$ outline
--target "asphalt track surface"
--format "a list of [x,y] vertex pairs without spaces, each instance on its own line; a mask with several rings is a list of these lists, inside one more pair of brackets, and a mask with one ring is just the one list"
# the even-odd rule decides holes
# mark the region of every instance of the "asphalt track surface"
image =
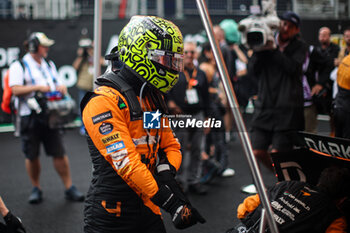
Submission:
[[[0,194],[8,207],[13,213],[21,218],[26,228],[28,233],[79,233],[83,232],[83,203],[75,203],[64,200],[64,188],[57,174],[54,170],[51,158],[44,156],[43,151],[40,158],[42,164],[41,179],[41,184],[43,192],[44,201],[40,204],[36,205],[32,205],[27,202],[28,197],[32,188],[26,173],[24,163],[24,158],[21,152],[21,148],[20,139],[13,136],[13,133],[0,133]],[[208,186],[208,191],[207,195],[201,196],[189,193],[189,198],[193,204],[208,221],[204,224],[198,224],[188,229],[182,230],[178,230],[174,228],[171,222],[169,214],[163,213],[165,225],[168,233],[174,233],[178,232],[189,233],[221,233],[235,225],[239,221],[235,218],[237,206],[247,195],[240,192],[240,188],[244,185],[252,183],[251,173],[245,156],[242,150],[242,145],[239,139],[237,138],[229,143],[229,159],[230,167],[234,168],[236,172],[235,176],[228,178],[215,178]],[[66,130],[64,138],[65,145],[70,162],[72,176],[73,182],[81,192],[87,193],[91,177],[91,164],[85,137],[80,136],[77,128]],[[264,169],[261,170],[266,187],[273,185],[276,180],[273,174]]]

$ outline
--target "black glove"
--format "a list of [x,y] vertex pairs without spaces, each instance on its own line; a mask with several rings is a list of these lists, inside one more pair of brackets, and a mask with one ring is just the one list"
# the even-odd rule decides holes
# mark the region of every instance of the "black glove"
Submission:
[[6,232],[7,227],[6,226],[6,225],[0,222],[0,231],[1,233]]
[[173,225],[178,229],[184,229],[189,227],[197,223],[197,222],[204,223],[205,219],[198,213],[198,211],[189,204],[187,204],[179,198],[170,190],[168,186],[164,185],[160,185],[159,190],[151,199],[151,201],[171,214]]
[[26,231],[24,227],[20,218],[18,217],[17,217],[10,212],[8,212],[8,213],[4,218],[7,228],[7,232],[12,233],[25,233]]
[[177,229],[184,229],[189,227],[199,222],[203,224],[207,221],[201,216],[197,210],[190,205],[188,204],[186,204],[182,207],[184,208],[178,208],[174,215],[172,215],[172,219],[173,223]]
[[189,204],[190,202],[184,193],[178,182],[177,182],[175,178],[176,170],[172,165],[165,163],[163,164],[159,164],[156,169],[155,178],[158,184],[163,185],[165,185],[170,188],[171,191],[179,198],[184,202]]

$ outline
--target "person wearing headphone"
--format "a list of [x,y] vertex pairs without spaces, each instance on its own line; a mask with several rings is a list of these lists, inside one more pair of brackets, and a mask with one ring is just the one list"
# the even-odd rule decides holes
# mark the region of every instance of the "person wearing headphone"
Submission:
[[20,133],[22,144],[22,151],[25,156],[25,163],[26,169],[33,187],[32,191],[29,197],[29,203],[33,204],[42,202],[42,192],[40,184],[40,173],[41,167],[39,157],[40,145],[42,142],[47,155],[53,157],[53,164],[63,183],[65,188],[65,198],[74,201],[84,201],[84,195],[73,185],[70,173],[69,162],[63,144],[61,131],[56,128],[51,128],[48,123],[48,117],[43,106],[40,105],[40,101],[44,98],[54,98],[58,99],[63,97],[67,92],[67,88],[60,79],[56,69],[55,64],[51,61],[46,60],[50,46],[54,45],[54,40],[49,39],[43,32],[33,32],[24,44],[27,51],[23,58],[11,64],[9,74],[9,84],[16,99],[15,105],[17,109],[17,113],[20,117]]

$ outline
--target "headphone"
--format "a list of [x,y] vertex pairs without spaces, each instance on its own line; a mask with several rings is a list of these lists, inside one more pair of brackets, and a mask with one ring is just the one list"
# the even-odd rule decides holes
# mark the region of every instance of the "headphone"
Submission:
[[37,33],[35,32],[31,34],[28,40],[28,48],[29,52],[34,53],[36,53],[38,51],[38,47],[40,44],[40,42],[38,38],[37,37]]

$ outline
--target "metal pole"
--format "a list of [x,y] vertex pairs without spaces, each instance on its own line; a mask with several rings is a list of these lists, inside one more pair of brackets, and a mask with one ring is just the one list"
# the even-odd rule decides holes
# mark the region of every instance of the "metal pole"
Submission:
[[127,1],[128,16],[131,17],[138,14],[138,10],[139,2],[138,0],[133,0],[135,1]]
[[56,0],[52,0],[51,3],[51,19],[58,19],[59,17],[59,2]]
[[94,69],[94,79],[96,79],[99,75],[100,77],[101,69],[100,65],[101,49],[101,41],[102,17],[102,0],[95,0],[94,4],[94,55],[93,59]]
[[299,14],[299,8],[298,5],[299,7],[297,0],[292,0],[292,11]]
[[141,15],[147,15],[147,0],[141,0],[141,7],[140,5],[141,11],[140,9]]
[[156,1],[157,9],[157,16],[162,17],[164,17],[164,0],[158,0]]
[[[46,2],[45,0],[45,19],[47,19],[51,17],[52,17],[51,6],[52,2],[51,0],[47,0]],[[36,12],[39,13],[39,12],[40,11]]]
[[266,224],[266,210],[263,208],[262,207],[261,217],[259,229],[259,233],[263,233],[265,232]]
[[335,19],[339,19],[339,0],[335,0],[334,3],[334,15]]
[[175,16],[176,14],[176,19],[182,19],[184,18],[183,9],[183,0],[176,0],[176,11]]
[[278,233],[277,223],[274,221],[273,212],[269,200],[265,191],[265,188],[262,177],[255,158],[247,131],[241,115],[235,94],[233,90],[225,64],[217,41],[214,36],[212,23],[208,13],[208,10],[204,0],[196,0],[197,6],[199,10],[202,21],[209,39],[220,75],[228,100],[230,107],[232,111],[242,144],[243,144],[243,148],[249,164],[255,184],[257,188],[262,204],[266,211],[268,223],[270,227],[271,233]]

